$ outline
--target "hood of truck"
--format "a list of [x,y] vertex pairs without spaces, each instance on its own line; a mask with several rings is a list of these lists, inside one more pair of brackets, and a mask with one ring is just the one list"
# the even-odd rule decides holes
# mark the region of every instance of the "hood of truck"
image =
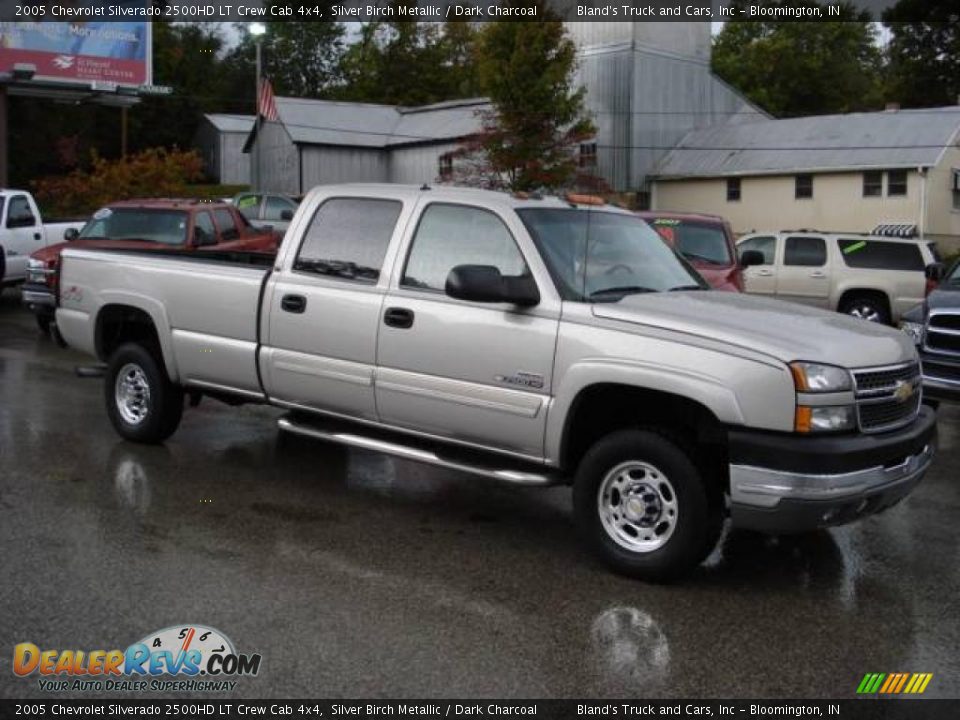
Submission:
[[182,248],[184,246],[172,246],[167,244],[144,241],[97,239],[76,239],[76,240],[49,245],[31,254],[31,258],[42,261],[49,265],[50,261],[57,261],[62,251],[67,248],[96,249],[160,249]]
[[802,360],[836,365],[851,368],[890,365],[909,361],[917,356],[909,338],[899,330],[836,313],[798,304],[741,294],[709,291],[637,294],[628,296],[615,303],[596,303],[593,307],[594,317],[683,333],[757,351],[787,362]]

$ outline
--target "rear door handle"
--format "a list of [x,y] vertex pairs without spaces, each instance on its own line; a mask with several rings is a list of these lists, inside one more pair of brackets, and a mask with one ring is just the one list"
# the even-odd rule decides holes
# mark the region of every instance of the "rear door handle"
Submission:
[[771,270],[757,270],[755,274],[760,277],[769,277],[773,275],[773,271]]
[[405,308],[391,307],[386,310],[384,314],[384,323],[388,326],[405,329],[412,327],[414,320],[414,311]]
[[825,272],[821,271],[811,271],[810,276],[812,278],[825,278],[826,276]]
[[307,303],[306,297],[300,295],[283,295],[281,302],[281,307],[284,311],[299,314],[304,313]]

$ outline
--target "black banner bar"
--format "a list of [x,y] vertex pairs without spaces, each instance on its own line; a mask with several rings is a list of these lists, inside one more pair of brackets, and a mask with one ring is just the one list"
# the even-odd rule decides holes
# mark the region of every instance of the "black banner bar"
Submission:
[[508,720],[547,718],[554,720],[585,718],[731,718],[834,718],[845,720],[937,720],[960,717],[960,700],[910,699],[903,697],[884,699],[873,697],[854,700],[541,700],[536,699],[520,700],[255,700],[233,699],[148,700],[112,699],[94,700],[46,698],[31,700],[0,700],[0,718],[107,717],[243,718],[259,717],[282,718],[502,718]]

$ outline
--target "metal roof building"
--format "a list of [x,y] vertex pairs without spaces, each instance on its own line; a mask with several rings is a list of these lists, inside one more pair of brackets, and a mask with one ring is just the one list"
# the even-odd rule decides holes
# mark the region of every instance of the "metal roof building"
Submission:
[[204,162],[204,171],[208,178],[224,184],[248,184],[250,180],[250,167],[248,157],[243,154],[243,147],[254,123],[254,115],[214,114],[205,114],[194,136],[194,146],[200,153]]
[[739,124],[718,125],[687,133],[654,170],[658,178],[706,177],[848,170],[931,167],[936,165],[960,127],[960,107],[941,108],[756,120]]

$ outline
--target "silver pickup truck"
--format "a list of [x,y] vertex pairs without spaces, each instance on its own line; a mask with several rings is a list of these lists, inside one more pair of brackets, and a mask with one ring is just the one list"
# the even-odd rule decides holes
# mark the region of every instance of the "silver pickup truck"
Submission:
[[936,442],[935,416],[922,402],[916,349],[903,332],[815,309],[713,290],[639,218],[589,197],[543,198],[464,189],[349,184],[315,188],[299,207],[275,259],[228,253],[203,258],[171,253],[65,249],[57,321],[66,342],[106,361],[106,411],[121,437],[154,444],[172,435],[180,421],[186,395],[271,404],[292,411],[278,422],[283,430],[525,485],[571,483],[576,520],[585,540],[617,571],[648,579],[670,579],[698,565],[716,545],[725,516],[736,526],[775,533],[799,532],[847,522],[886,509],[910,493],[932,461]]

